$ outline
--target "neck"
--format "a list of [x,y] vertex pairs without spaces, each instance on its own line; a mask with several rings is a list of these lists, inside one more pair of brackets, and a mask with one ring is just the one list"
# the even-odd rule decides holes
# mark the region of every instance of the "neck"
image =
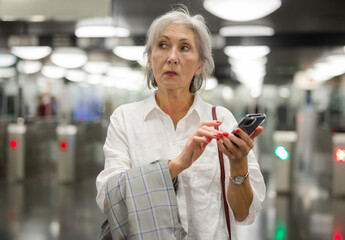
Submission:
[[169,115],[173,122],[176,130],[176,128],[178,121],[182,119],[187,113],[192,104],[193,104],[194,98],[188,90],[188,93],[184,92],[172,91],[164,91],[159,89],[156,94],[156,100],[158,105],[165,113]]

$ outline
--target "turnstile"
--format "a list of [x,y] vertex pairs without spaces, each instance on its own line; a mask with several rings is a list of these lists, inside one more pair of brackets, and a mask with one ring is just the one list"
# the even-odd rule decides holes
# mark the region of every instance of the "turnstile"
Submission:
[[293,153],[295,144],[297,139],[297,135],[295,131],[275,131],[273,136],[275,145],[275,153],[276,157],[275,164],[275,172],[276,193],[290,193],[292,189],[292,169]]
[[332,138],[333,144],[333,152],[334,156],[332,161],[333,163],[333,168],[332,191],[333,195],[338,196],[345,196],[345,185],[344,187],[345,179],[345,133],[335,133]]
[[25,139],[26,127],[24,123],[24,119],[18,117],[17,123],[12,123],[7,126],[8,136],[8,150],[7,173],[7,181],[16,181],[21,180],[25,178]]
[[56,130],[59,150],[58,151],[57,167],[58,181],[62,183],[71,182],[75,181],[75,140],[77,131],[77,127],[74,125],[69,125],[58,125]]

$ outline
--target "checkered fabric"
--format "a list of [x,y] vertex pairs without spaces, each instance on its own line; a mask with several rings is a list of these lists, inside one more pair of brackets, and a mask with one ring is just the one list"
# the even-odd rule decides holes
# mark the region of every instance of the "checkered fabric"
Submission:
[[183,239],[187,234],[181,224],[178,212],[175,191],[168,167],[168,160],[160,160],[144,166],[130,169],[109,179],[106,189],[106,202],[105,209],[107,217],[109,223],[109,227],[104,225],[102,230],[105,238],[107,232],[111,232],[112,239],[142,239],[146,240],[160,239],[164,240],[175,239]]

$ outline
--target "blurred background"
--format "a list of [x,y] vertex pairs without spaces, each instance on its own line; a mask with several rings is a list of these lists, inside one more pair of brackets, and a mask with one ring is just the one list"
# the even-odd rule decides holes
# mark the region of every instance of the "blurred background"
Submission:
[[119,105],[144,99],[153,92],[146,87],[142,67],[145,63],[143,53],[146,32],[153,19],[180,3],[186,4],[191,13],[199,13],[204,16],[212,34],[213,53],[216,65],[214,76],[207,80],[200,95],[208,102],[228,108],[239,121],[244,114],[251,112],[263,112],[268,116],[264,125],[265,131],[257,138],[255,149],[267,186],[267,194],[262,211],[252,226],[239,227],[239,239],[263,240],[306,239],[344,240],[345,234],[345,108],[345,0],[201,0],[179,1],[159,0],[0,0],[0,240],[96,239],[104,216],[96,204],[95,178],[103,168],[104,158],[102,149],[111,112]]

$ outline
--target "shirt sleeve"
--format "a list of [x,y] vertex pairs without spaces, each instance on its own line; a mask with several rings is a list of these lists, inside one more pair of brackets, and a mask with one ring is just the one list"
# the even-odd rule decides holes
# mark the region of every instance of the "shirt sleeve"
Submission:
[[121,172],[125,171],[131,167],[130,155],[128,143],[128,138],[127,140],[122,108],[118,107],[114,112],[110,118],[110,123],[107,131],[107,135],[103,149],[105,157],[105,162],[104,169],[99,174],[96,179],[96,184],[97,192],[96,201],[101,210],[104,212],[105,187],[109,178]]
[[266,192],[266,188],[263,177],[258,164],[255,154],[251,150],[248,156],[248,166],[250,174],[249,177],[250,182],[252,187],[253,195],[253,200],[249,209],[249,213],[246,219],[245,220],[240,222],[236,221],[236,224],[241,225],[248,225],[253,223],[256,217],[261,210],[262,208],[262,203],[264,200]]
[[[251,150],[248,155],[248,168],[250,173],[249,178],[251,185],[253,193],[253,200],[249,209],[249,213],[246,219],[240,222],[235,220],[237,225],[248,225],[253,223],[256,217],[262,208],[262,202],[264,201],[266,193],[266,188],[259,164],[253,150]],[[217,107],[217,116],[219,114],[219,119],[223,122],[220,128],[221,131],[225,131],[230,132],[236,127],[238,123],[230,111],[222,107]],[[225,161],[225,167],[226,171],[230,171],[230,169],[228,161]],[[225,179],[226,187],[229,183],[229,178]],[[233,215],[231,208],[228,209]]]

